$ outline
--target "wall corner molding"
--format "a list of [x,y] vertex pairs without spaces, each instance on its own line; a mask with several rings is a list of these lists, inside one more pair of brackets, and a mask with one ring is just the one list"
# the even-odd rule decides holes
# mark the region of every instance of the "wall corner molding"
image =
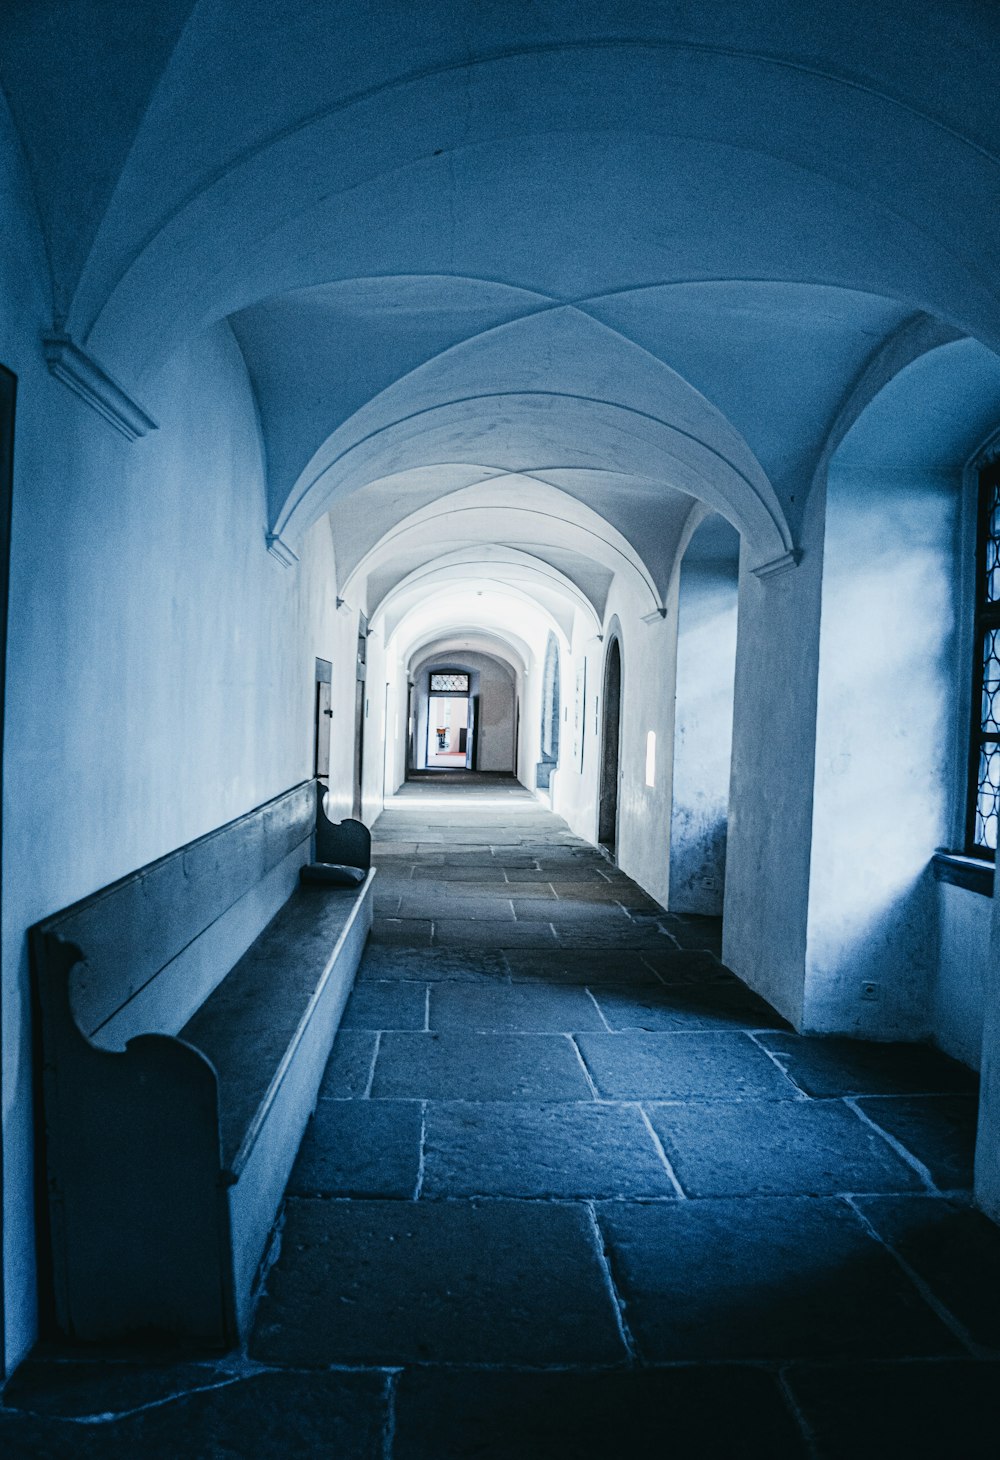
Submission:
[[266,536],[267,550],[283,567],[290,567],[299,562],[299,557],[288,544],[283,541],[280,534],[267,532]]
[[44,356],[50,373],[64,384],[129,441],[133,441],[159,428],[156,421],[89,355],[73,342],[69,334],[51,333],[42,336]]
[[801,549],[791,549],[780,557],[758,566],[751,570],[756,577],[762,581],[767,581],[796,567],[800,561],[802,556]]
[[666,607],[658,607],[648,613],[641,616],[641,622],[648,625],[656,624],[666,619],[668,611]]

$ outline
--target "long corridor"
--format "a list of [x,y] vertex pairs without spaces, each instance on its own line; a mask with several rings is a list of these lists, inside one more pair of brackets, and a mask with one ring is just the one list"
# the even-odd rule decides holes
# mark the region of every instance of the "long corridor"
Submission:
[[331,1456],[364,1460],[610,1460],[614,1457],[971,1455],[997,1418],[999,1316],[991,1297],[1000,1268],[1000,1234],[968,1206],[976,1098],[964,1069],[925,1048],[801,1039],[720,964],[717,921],[670,916],[510,778],[441,773],[408,783],[376,824],[377,920],[292,1180],[248,1356],[169,1366],[36,1359],[8,1390],[0,1437],[5,1455]]

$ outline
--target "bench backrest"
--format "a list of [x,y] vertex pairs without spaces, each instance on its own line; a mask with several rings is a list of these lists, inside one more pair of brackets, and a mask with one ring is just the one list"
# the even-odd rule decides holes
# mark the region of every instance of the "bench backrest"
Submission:
[[103,1048],[121,1048],[133,1034],[149,1032],[177,1033],[290,894],[300,864],[309,858],[316,817],[316,782],[307,781],[38,924],[32,931],[33,957],[42,972],[53,936],[78,945],[87,962],[75,968],[71,991],[72,1012],[81,1030]]

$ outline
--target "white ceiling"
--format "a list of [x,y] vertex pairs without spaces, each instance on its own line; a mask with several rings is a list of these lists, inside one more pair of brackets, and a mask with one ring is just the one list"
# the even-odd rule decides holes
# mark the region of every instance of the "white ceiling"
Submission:
[[[601,616],[615,572],[630,573],[659,604],[694,512],[710,507],[738,530],[751,567],[779,560],[794,546],[806,499],[833,425],[880,353],[925,314],[978,339],[972,394],[983,414],[1000,333],[1000,173],[995,101],[1000,25],[993,5],[896,0],[859,8],[836,0],[718,0],[714,5],[666,5],[648,0],[510,0],[502,5],[456,0],[320,6],[312,0],[164,0],[121,7],[79,0],[69,6],[10,4],[0,11],[0,79],[31,173],[52,274],[53,320],[154,410],[159,368],[185,339],[228,319],[244,354],[261,424],[272,530],[291,548],[322,514],[331,513],[340,582],[362,575],[376,603],[405,582],[453,581],[457,554],[509,571],[564,623],[578,594]],[[918,363],[907,376],[915,401],[924,376]],[[860,427],[843,452],[861,450]]]

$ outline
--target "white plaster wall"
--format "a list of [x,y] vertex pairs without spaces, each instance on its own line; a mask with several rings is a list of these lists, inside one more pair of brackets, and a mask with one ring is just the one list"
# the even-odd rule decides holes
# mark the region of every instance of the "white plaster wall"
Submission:
[[[833,470],[829,479],[821,624],[811,874],[804,1022],[807,1028],[879,1038],[921,1038],[928,1033],[935,952],[936,890],[928,866],[936,848],[947,843],[953,819],[956,679],[954,569],[961,497],[955,478],[911,474],[871,475],[860,469]],[[875,984],[875,998],[862,997],[868,983]]]
[[362,819],[370,827],[382,811],[385,791],[385,736],[392,719],[387,720],[387,673],[384,640],[379,632],[370,632],[367,641],[367,670],[365,684],[364,741],[362,771]]
[[741,554],[723,934],[724,962],[797,1027],[802,1018],[811,838],[817,664],[823,560],[823,520],[825,493],[817,482],[804,512],[799,566],[762,581],[751,572],[752,553]]
[[478,768],[483,771],[512,773],[514,761],[514,674],[508,667],[483,655],[480,662],[477,656],[479,674]]
[[[553,810],[564,818],[576,834],[593,842],[596,835],[597,813],[599,734],[598,730],[599,694],[603,669],[603,647],[596,634],[593,619],[579,609],[575,609],[569,650],[561,655],[561,688],[564,710],[559,767],[552,779]],[[585,681],[582,712],[582,764],[574,757],[574,735],[578,667],[585,666]]]
[[[352,664],[351,630],[334,611],[334,567],[329,527],[321,522],[304,538],[300,566],[287,570],[266,553],[264,485],[256,416],[240,352],[224,324],[175,354],[147,396],[161,429],[131,445],[41,369],[38,336],[46,320],[29,310],[15,336],[6,291],[1,358],[20,373],[12,583],[5,775],[3,923],[5,1250],[8,1368],[23,1356],[35,1336],[32,1164],[31,1038],[25,930],[32,922],[272,797],[312,773],[315,656]],[[334,781],[343,776],[342,756],[335,757]]]
[[982,1048],[985,992],[988,984],[992,903],[990,898],[955,885],[941,882],[936,885],[938,930],[936,967],[931,988],[930,1021],[933,1040],[946,1053],[975,1069],[980,1067]]
[[737,631],[737,565],[711,562],[685,562],[681,571],[678,609],[675,732],[673,752],[673,801],[670,838],[670,909],[722,916],[723,902]]
[[543,628],[540,635],[540,644],[532,646],[534,651],[519,686],[520,717],[519,740],[517,754],[517,777],[524,786],[535,790],[537,762],[540,758],[540,719],[542,684],[542,669],[545,632]]
[[[619,867],[665,905],[669,880],[669,836],[673,727],[673,702],[668,687],[674,682],[676,642],[676,597],[667,617],[646,625],[640,615],[649,609],[634,585],[619,575],[609,593],[604,624],[604,643],[589,642],[595,635],[580,615],[571,654],[562,653],[562,689],[571,710],[554,785],[553,810],[566,818],[572,829],[591,842],[596,842],[603,712],[603,678],[609,626],[616,616],[621,628],[622,676],[619,807],[619,826],[615,857]],[[572,770],[572,707],[575,696],[575,672],[582,653],[587,659],[587,701],[583,776]],[[652,729],[657,737],[656,784],[649,788],[645,783],[647,733]]]

